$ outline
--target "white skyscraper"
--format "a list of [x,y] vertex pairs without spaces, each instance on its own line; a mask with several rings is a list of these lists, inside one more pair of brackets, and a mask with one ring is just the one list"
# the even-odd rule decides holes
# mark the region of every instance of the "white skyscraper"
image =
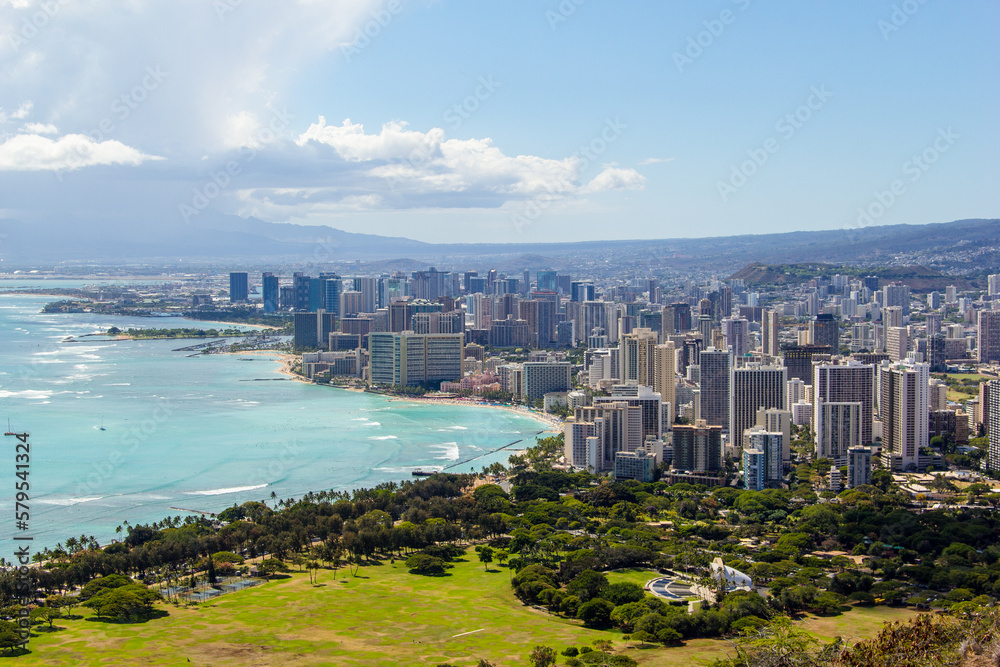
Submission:
[[[787,368],[778,366],[763,366],[759,364],[749,364],[748,366],[733,369],[731,373],[731,384],[729,412],[729,430],[731,442],[738,446],[742,443],[744,431],[756,424],[757,411],[761,409],[776,408],[783,410],[787,407],[786,395],[787,385]],[[702,372],[704,378],[704,362]]]
[[878,412],[883,431],[883,459],[887,467],[896,470],[913,470],[917,468],[920,449],[929,445],[929,363],[904,363],[884,362],[879,368],[879,383]]

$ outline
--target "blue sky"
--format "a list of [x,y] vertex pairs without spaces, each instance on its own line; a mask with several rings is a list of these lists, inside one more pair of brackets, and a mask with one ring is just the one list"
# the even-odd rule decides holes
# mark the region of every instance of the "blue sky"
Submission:
[[25,222],[72,214],[141,217],[159,224],[198,225],[205,210],[433,241],[538,241],[719,235],[997,217],[1000,134],[997,129],[1000,5],[985,0],[948,3],[936,0],[770,3],[754,0],[701,2],[337,1],[262,3],[247,0],[49,3],[0,0],[0,215]]

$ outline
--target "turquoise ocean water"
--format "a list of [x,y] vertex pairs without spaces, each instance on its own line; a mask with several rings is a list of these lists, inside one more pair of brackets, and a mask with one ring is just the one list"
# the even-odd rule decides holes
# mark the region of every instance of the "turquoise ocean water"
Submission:
[[[72,314],[40,314],[41,307],[53,298],[0,293],[0,419],[17,431],[30,432],[30,531],[36,548],[52,546],[70,536],[95,535],[102,544],[115,537],[115,527],[124,521],[147,522],[186,513],[173,508],[216,512],[236,502],[300,496],[307,491],[355,488],[411,478],[411,470],[446,467],[528,437],[514,448],[523,448],[544,425],[528,417],[490,408],[414,403],[279,379],[278,362],[260,356],[214,355],[192,357],[172,350],[198,341],[106,341],[79,337],[112,326],[177,327],[206,324],[175,318],[154,319]],[[10,545],[16,532],[13,502],[15,479],[14,438],[0,440],[0,540]],[[508,458],[509,452],[499,451],[453,469],[460,473]],[[81,342],[61,342],[70,335]]]

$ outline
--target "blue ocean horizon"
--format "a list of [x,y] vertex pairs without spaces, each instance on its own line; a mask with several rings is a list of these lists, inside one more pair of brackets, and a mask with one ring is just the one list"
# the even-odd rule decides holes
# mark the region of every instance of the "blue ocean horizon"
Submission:
[[[408,401],[291,381],[279,373],[280,361],[264,356],[218,354],[192,357],[173,351],[191,342],[164,340],[117,341],[88,334],[116,327],[216,327],[182,318],[159,319],[85,314],[42,314],[41,308],[55,297],[0,293],[0,416],[14,430],[31,434],[31,532],[34,550],[53,546],[71,536],[94,535],[102,545],[111,541],[122,522],[145,523],[190,513],[177,509],[213,512],[250,500],[299,497],[311,491],[352,489],[408,479],[414,469],[436,470],[482,455],[452,471],[467,472],[509,458],[510,451],[488,452],[522,439],[513,449],[527,448],[546,425],[530,417],[503,410]],[[10,546],[15,533],[13,499],[15,463],[12,437],[4,456],[12,491],[0,495],[8,510],[0,512],[0,533]]]

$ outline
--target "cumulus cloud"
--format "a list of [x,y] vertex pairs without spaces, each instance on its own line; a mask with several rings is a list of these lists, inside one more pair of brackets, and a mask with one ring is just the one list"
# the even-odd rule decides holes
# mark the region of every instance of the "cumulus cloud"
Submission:
[[58,128],[52,124],[34,123],[27,123],[20,128],[19,132],[23,134],[46,134],[51,135],[58,134]]
[[84,135],[72,134],[55,139],[35,134],[19,134],[0,143],[0,171],[47,171],[70,170],[88,166],[117,164],[136,165],[148,160],[163,159],[158,157],[147,155],[135,149],[113,140],[97,142]]
[[603,192],[617,190],[642,190],[646,182],[646,178],[634,170],[608,166],[582,189],[583,192]]
[[[427,205],[499,207],[507,201],[525,199],[543,194],[549,198],[605,191],[642,188],[646,179],[634,170],[608,167],[587,184],[581,181],[586,162],[577,156],[555,159],[529,155],[505,155],[489,138],[446,139],[443,129],[432,128],[425,132],[408,129],[406,122],[388,122],[376,133],[366,133],[364,127],[347,119],[341,125],[329,125],[322,116],[295,141],[301,147],[317,145],[329,148],[353,167],[353,178],[329,187],[304,191],[302,200],[339,200],[351,184],[383,192],[379,200],[386,206],[402,208]],[[285,189],[266,193],[269,202],[288,197],[294,190]]]

